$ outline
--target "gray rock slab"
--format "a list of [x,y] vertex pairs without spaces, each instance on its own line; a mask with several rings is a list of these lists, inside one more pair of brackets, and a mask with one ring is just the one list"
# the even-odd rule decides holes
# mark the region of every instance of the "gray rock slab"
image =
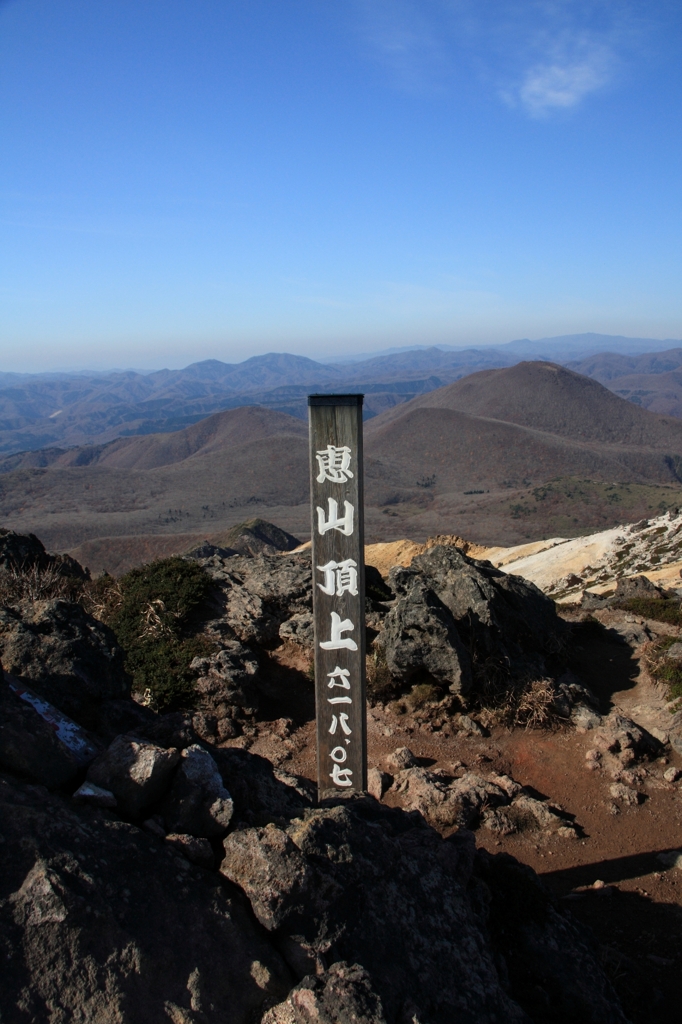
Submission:
[[149,807],[161,799],[170,786],[173,773],[180,760],[180,752],[174,748],[167,750],[152,743],[130,736],[119,736],[112,742],[107,750],[90,765],[87,775],[88,781],[113,793],[123,814],[134,818],[140,816]]

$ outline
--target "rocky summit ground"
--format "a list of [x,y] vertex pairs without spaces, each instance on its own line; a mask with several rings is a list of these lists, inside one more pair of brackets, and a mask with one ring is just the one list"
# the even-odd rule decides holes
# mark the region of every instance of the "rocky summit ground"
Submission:
[[210,545],[122,577],[95,581],[72,559],[49,555],[36,538],[0,533],[0,861],[0,1020],[5,1024],[40,1022],[216,1024],[451,1024],[651,1022],[676,1018],[682,941],[682,719],[674,696],[682,619],[677,591],[625,575],[603,594],[588,591],[559,606],[528,578],[506,572],[455,538],[442,538],[400,556],[406,564],[367,569],[369,792],[354,798],[316,803],[310,552],[233,551]]

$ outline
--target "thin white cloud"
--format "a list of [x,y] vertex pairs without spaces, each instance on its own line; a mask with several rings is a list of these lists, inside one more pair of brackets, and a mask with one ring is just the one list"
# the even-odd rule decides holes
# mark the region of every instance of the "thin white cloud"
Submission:
[[581,57],[558,57],[537,64],[528,69],[517,93],[519,102],[533,117],[543,117],[558,109],[573,108],[589,95],[606,86],[610,82],[615,59],[606,47],[594,47],[591,52]]
[[496,93],[505,103],[537,119],[578,107],[589,97],[614,84],[641,43],[646,16],[633,10],[633,0],[355,0],[355,10],[360,14],[360,31],[366,51],[386,70],[393,86],[430,92],[477,79],[481,88]]

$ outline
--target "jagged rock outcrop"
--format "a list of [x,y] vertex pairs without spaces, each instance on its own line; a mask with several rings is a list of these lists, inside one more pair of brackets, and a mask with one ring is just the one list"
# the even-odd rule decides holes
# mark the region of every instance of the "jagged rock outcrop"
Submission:
[[278,642],[280,626],[301,612],[310,614],[312,605],[312,586],[310,552],[297,554],[274,555],[260,554],[253,557],[214,557],[198,560],[221,589],[224,614],[210,624],[218,631],[223,622],[240,641],[267,645]]
[[193,866],[172,847],[103,811],[72,804],[68,799],[0,778],[0,947],[3,965],[0,993],[0,1019],[11,1024],[52,1024],[56,1021],[82,1021],[91,1024],[219,1024],[251,1024],[268,1007],[285,999],[295,980],[274,945],[265,936],[239,891],[209,872]]
[[[434,546],[414,559],[409,569],[398,565],[390,572],[388,585],[370,573],[373,588],[368,603],[375,650],[382,656],[388,671],[400,689],[429,678],[451,693],[467,693],[491,664],[499,676],[542,677],[565,629],[552,604],[535,586],[518,577],[507,576],[487,562],[477,562],[451,546]],[[196,660],[202,674],[198,683],[207,716],[221,721],[204,697],[211,686],[216,695],[214,703],[254,709],[258,707],[258,678],[249,667],[247,648],[272,647],[287,640],[311,652],[313,643],[311,564],[309,551],[295,554],[247,558],[214,554],[199,561],[220,588],[222,614],[207,625],[210,632],[228,655],[223,666],[219,658]],[[215,735],[220,727],[230,735],[231,725],[208,725]]]
[[396,566],[389,574],[389,584],[398,596],[374,645],[383,651],[390,673],[405,683],[426,671],[453,693],[466,693],[476,681],[476,666],[494,665],[496,671],[518,676],[541,677],[547,672],[547,655],[552,653],[565,628],[558,617],[553,603],[538,588],[519,577],[507,576],[488,562],[474,561],[452,546],[435,546],[415,558],[409,567]]
[[201,738],[209,742],[218,742],[237,736],[240,729],[234,720],[239,716],[248,716],[256,714],[260,701],[256,680],[258,669],[258,661],[251,650],[237,639],[221,638],[219,650],[212,656],[195,658],[190,667],[197,675],[195,690],[197,697],[197,711],[193,718],[194,727]]
[[48,569],[53,569],[56,575],[85,581],[90,578],[90,573],[73,558],[65,554],[52,554],[47,552],[42,543],[34,534],[24,535],[18,534],[14,531],[0,528],[0,572],[21,571],[37,570],[44,573]]
[[400,568],[391,572],[391,582],[398,595],[394,606],[386,617],[383,630],[375,640],[375,646],[382,651],[391,677],[406,685],[427,673],[453,693],[468,693],[472,684],[471,659],[460,638],[451,613],[424,579],[410,569]]
[[[487,882],[481,882],[473,835],[461,829],[446,840],[424,824],[422,816],[384,808],[368,798],[334,806],[309,810],[286,827],[244,828],[227,836],[221,872],[247,894],[256,915],[284,954],[293,972],[306,978],[267,1019],[272,1024],[311,1019],[319,998],[323,1014],[326,985],[337,986],[330,967],[335,964],[359,985],[358,999],[364,991],[366,1020],[382,1015],[386,1021],[427,1020],[435,1024],[456,1021],[485,1024],[495,1021],[530,1021],[523,1005],[530,981],[529,998],[543,1005],[542,1021],[626,1022],[585,936],[556,907],[531,873],[520,878],[533,892],[533,906],[524,910],[498,881],[502,871],[512,874],[517,862],[490,858],[482,862]],[[510,954],[508,962],[489,940],[491,921],[503,936],[511,902],[515,919],[509,923],[530,951],[523,965],[504,936],[503,941]],[[574,1006],[566,999],[574,972],[580,973]],[[491,903],[492,883],[500,888],[499,904]],[[514,990],[525,993],[522,1002],[515,1001]]]
[[112,631],[73,602],[57,599],[48,601],[23,602],[18,605],[0,608],[0,658],[6,671],[26,682],[40,695],[82,725],[95,728],[105,702],[130,696],[130,683],[123,669],[123,654]]

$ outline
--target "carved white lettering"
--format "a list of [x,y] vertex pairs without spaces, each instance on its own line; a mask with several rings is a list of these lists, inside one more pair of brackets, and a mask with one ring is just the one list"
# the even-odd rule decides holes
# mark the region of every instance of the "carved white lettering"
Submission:
[[348,446],[338,447],[329,444],[326,450],[316,451],[319,471],[317,478],[318,484],[328,480],[335,483],[345,483],[349,478],[353,478],[354,474],[349,468],[351,457],[351,450]]
[[353,535],[354,507],[348,500],[344,500],[344,516],[339,519],[338,512],[338,502],[333,498],[328,498],[328,508],[329,512],[328,519],[325,520],[325,516],[324,509],[316,505],[318,524],[318,534],[323,535],[330,530],[334,529],[346,536]]
[[329,641],[321,642],[319,646],[323,649],[327,650],[346,649],[354,651],[358,649],[356,643],[350,638],[341,637],[341,633],[354,630],[354,626],[350,619],[341,620],[340,616],[335,612],[331,612],[331,638]]
[[317,584],[321,591],[330,596],[334,595],[341,596],[347,592],[354,596],[358,595],[357,582],[357,563],[352,559],[347,559],[341,562],[331,561],[323,566],[317,566],[318,571],[324,572],[325,578],[324,584]]
[[333,769],[330,776],[335,784],[339,786],[347,787],[352,785],[351,777],[353,773],[351,769],[347,768],[341,768],[339,764],[334,764]]
[[[333,672],[327,674],[330,680],[331,681],[327,684],[329,688],[336,686],[346,689],[350,689],[350,683],[348,680],[350,675],[350,671],[336,666]],[[337,679],[340,681],[333,681]]]

